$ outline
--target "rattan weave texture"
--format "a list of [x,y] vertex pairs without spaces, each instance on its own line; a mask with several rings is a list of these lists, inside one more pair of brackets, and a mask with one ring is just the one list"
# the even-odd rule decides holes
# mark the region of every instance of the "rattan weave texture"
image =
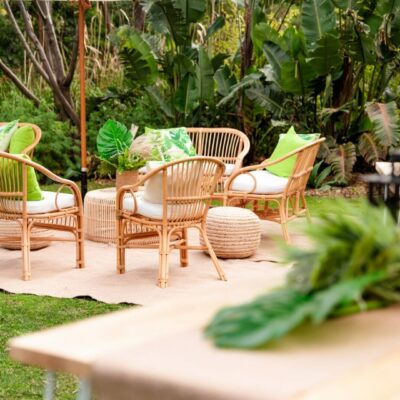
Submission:
[[[99,189],[88,192],[85,198],[84,208],[85,222],[85,238],[96,242],[116,244],[116,188],[107,188],[105,189]],[[138,239],[127,243],[127,247],[133,248],[143,244],[159,243],[159,237],[157,235],[146,238]],[[137,224],[131,223],[127,228],[129,233],[134,233],[144,231],[151,231],[147,228],[144,228]]]

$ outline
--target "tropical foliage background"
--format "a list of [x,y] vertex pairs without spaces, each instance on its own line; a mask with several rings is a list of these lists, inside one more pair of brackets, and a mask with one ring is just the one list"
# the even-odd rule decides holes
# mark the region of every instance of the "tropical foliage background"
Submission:
[[[115,119],[127,125],[135,124],[144,132],[144,127],[199,126],[230,126],[243,130],[252,141],[252,151],[248,159],[249,163],[268,156],[277,142],[278,135],[294,125],[298,132],[319,132],[327,138],[310,184],[321,187],[326,181],[343,186],[351,182],[353,173],[370,170],[377,159],[386,159],[391,148],[399,147],[400,19],[400,0],[136,0],[93,3],[87,14],[88,145],[91,156],[91,174],[97,177],[108,173],[95,156],[95,138],[100,127],[107,119]],[[38,160],[56,172],[76,178],[79,170],[79,137],[77,129],[78,101],[78,80],[75,75],[77,9],[71,2],[19,1],[2,0],[0,7],[0,120],[18,119],[37,123],[43,129],[44,138],[37,152]]]

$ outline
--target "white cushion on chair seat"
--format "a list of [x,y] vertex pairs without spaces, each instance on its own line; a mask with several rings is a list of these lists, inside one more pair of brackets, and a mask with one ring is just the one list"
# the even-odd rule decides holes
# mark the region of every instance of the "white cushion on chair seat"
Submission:
[[235,191],[244,192],[251,192],[255,194],[274,194],[283,192],[287,184],[288,180],[287,178],[280,177],[273,174],[267,171],[263,170],[257,170],[244,174],[240,175],[234,179],[231,185],[231,190]]
[[232,175],[233,172],[235,167],[235,164],[231,164],[225,163],[224,166],[225,164],[224,176],[228,176]]
[[[59,193],[58,197],[56,192],[42,191],[43,199],[38,201],[27,201],[27,214],[41,214],[59,210],[61,209],[75,206],[75,202],[74,195],[67,193]],[[17,208],[22,211],[22,201],[8,201],[7,204],[9,204],[11,209]]]
[[[163,208],[162,204],[153,203],[145,200],[143,196],[145,192],[135,193],[137,209],[136,207],[135,213],[151,219],[157,219],[161,220],[163,217]],[[130,196],[124,198],[123,203],[123,209],[129,211],[134,211],[134,199]],[[175,205],[173,218],[179,217],[179,208],[182,207],[182,214],[186,211],[187,213],[187,205]],[[171,218],[172,212],[171,207],[168,207],[167,212],[167,218]]]

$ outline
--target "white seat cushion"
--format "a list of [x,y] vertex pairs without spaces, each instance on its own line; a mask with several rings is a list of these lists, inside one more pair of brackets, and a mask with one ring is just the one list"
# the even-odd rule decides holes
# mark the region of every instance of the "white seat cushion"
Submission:
[[288,180],[287,178],[280,177],[273,174],[267,171],[263,170],[257,170],[251,172],[248,174],[243,174],[234,179],[231,185],[231,190],[236,191],[245,192],[249,192],[257,194],[275,194],[283,192],[287,184]]
[[[162,204],[153,203],[145,200],[144,196],[144,192],[138,192],[135,194],[136,198],[136,203],[137,207],[134,213],[153,219],[159,219],[159,220],[163,218],[163,209]],[[130,196],[123,199],[123,209],[129,211],[134,211],[134,199]],[[188,206],[184,205],[180,206],[174,206],[175,211],[173,217],[175,218],[179,217],[179,208],[182,207],[182,211],[186,210]],[[171,218],[172,214],[172,210],[171,207],[168,207],[167,212],[167,218]]]
[[233,172],[235,167],[235,164],[230,164],[226,163],[224,164],[225,166],[225,170],[223,175],[226,176],[228,176],[232,175]]
[[[75,206],[75,202],[74,195],[67,193],[59,193],[56,200],[57,193],[55,192],[42,191],[43,199],[38,201],[27,201],[27,214],[41,214],[59,210],[61,209]],[[9,204],[11,209],[16,209],[22,210],[22,201],[8,201],[7,204]]]

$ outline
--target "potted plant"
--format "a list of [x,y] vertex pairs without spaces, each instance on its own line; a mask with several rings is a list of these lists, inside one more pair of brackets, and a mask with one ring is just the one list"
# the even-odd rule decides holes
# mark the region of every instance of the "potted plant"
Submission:
[[117,189],[124,185],[131,184],[135,184],[138,178],[138,170],[146,164],[147,160],[146,148],[142,145],[137,148],[134,144],[134,140],[137,133],[137,128],[135,125],[129,131],[126,126],[119,122],[114,120],[109,120],[100,128],[97,138],[97,147],[100,157],[100,159],[112,165],[116,170],[116,185]]

